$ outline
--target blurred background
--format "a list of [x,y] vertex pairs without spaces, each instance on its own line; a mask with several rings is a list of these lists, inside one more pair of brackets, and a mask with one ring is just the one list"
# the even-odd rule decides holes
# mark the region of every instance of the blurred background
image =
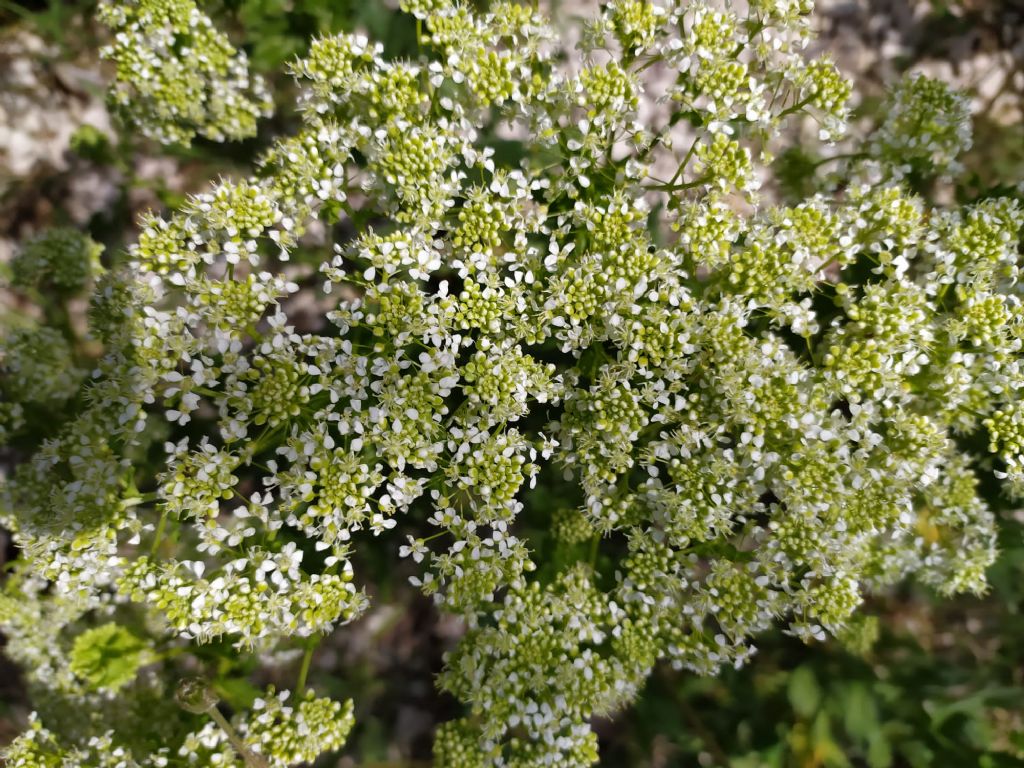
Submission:
[[[1024,514],[991,489],[988,500],[1001,517],[1001,558],[989,574],[992,588],[986,597],[942,600],[913,584],[866,602],[863,619],[843,641],[809,646],[777,633],[763,639],[751,665],[710,680],[657,668],[635,708],[596,724],[602,740],[602,767],[732,766],[736,768],[846,766],[1024,767]],[[18,244],[48,226],[73,226],[105,245],[107,260],[115,260],[133,237],[137,214],[174,208],[217,176],[243,175],[272,138],[297,127],[293,86],[282,65],[305,51],[311,36],[357,29],[384,43],[387,56],[415,54],[415,24],[389,0],[214,0],[201,4],[269,81],[278,109],[252,141],[226,145],[198,141],[189,149],[167,149],[122,131],[104,104],[106,72],[96,53],[104,39],[91,2],[22,3],[0,0],[0,327],[35,311],[25,298],[5,289],[5,267]],[[857,81],[856,129],[873,125],[885,86],[909,69],[941,78],[970,92],[975,114],[975,141],[960,179],[923,183],[917,191],[940,203],[1022,193],[1024,174],[1024,0],[826,0],[815,12],[819,48],[832,52],[843,72]],[[337,766],[428,766],[432,729],[458,712],[457,702],[436,692],[433,679],[462,630],[457,622],[438,615],[416,590],[395,585],[396,557],[375,563],[363,554],[355,566],[374,603],[367,617],[326,639],[314,658],[310,681],[325,694],[356,699],[357,726]],[[768,192],[782,201],[808,195],[818,153],[810,127],[795,129],[769,180]],[[32,707],[15,668],[3,659],[0,636],[0,746],[22,730]],[[225,694],[243,699],[261,683],[289,682],[296,662],[286,651]],[[319,264],[324,246],[353,236],[344,221],[331,229],[311,227],[303,243],[309,264]],[[560,23],[593,10],[594,3],[566,0],[542,3]],[[0,568],[18,555],[0,528]],[[16,447],[0,454],[0,479],[15,457]],[[559,499],[536,493],[555,513]],[[317,323],[317,308],[310,306],[308,323]]]

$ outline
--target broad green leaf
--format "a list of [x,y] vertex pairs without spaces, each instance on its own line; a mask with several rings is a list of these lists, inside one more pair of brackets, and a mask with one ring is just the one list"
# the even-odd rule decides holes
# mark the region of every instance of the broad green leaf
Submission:
[[842,700],[844,727],[850,736],[866,743],[871,742],[879,728],[879,724],[877,706],[867,687],[861,683],[855,683],[845,690]]
[[139,668],[150,661],[152,656],[142,641],[123,627],[115,623],[109,623],[83,632],[75,639],[71,653],[70,666],[72,672],[90,684],[93,689],[116,690],[133,680]]
[[790,676],[788,688],[788,698],[795,712],[803,718],[810,718],[818,709],[821,699],[821,690],[812,670],[808,667],[798,667]]

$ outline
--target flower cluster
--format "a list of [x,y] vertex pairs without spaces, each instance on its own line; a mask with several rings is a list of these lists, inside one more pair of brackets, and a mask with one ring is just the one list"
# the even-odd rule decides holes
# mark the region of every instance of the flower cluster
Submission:
[[[396,62],[359,34],[320,38],[295,66],[303,127],[268,150],[252,179],[220,181],[172,215],[148,217],[126,263],[95,287],[90,332],[105,345],[73,418],[54,430],[5,487],[0,516],[24,551],[24,578],[37,585],[25,605],[0,601],[0,629],[27,636],[65,621],[76,635],[127,617],[162,647],[226,641],[244,658],[300,642],[305,647],[367,608],[352,552],[400,540],[417,588],[468,627],[439,679],[468,709],[437,734],[438,765],[584,768],[598,759],[590,719],[628,705],[658,661],[706,675],[750,659],[757,635],[779,625],[807,642],[868,636],[856,612],[865,597],[911,576],[943,592],[982,591],[995,551],[995,517],[978,492],[984,466],[958,437],[986,431],[998,475],[1010,491],[1024,492],[1022,305],[1015,285],[1024,212],[1012,199],[989,200],[961,210],[934,210],[893,180],[920,158],[946,163],[965,142],[966,119],[947,90],[916,80],[900,87],[868,154],[887,182],[779,206],[758,199],[762,160],[790,115],[814,117],[828,140],[842,131],[850,89],[828,60],[806,60],[808,3],[751,2],[745,10],[701,2],[615,0],[587,27],[581,59],[563,67],[552,30],[538,11],[502,1],[486,12],[438,0],[403,3],[422,25],[420,59]],[[147,764],[294,764],[341,745],[352,719],[347,706],[269,693],[229,725],[184,723]],[[124,735],[98,721],[66,735],[47,712],[8,753],[13,765],[65,765],[69,754],[113,753]],[[71,397],[73,361],[55,336],[43,360],[12,354],[4,390],[25,403],[59,381],[54,397]],[[182,125],[230,136],[249,126],[235,109],[219,114],[223,82],[200,69],[201,113],[154,112],[166,140],[183,138]],[[302,287],[285,268],[309,219],[345,216],[374,225],[318,257]],[[155,51],[147,36],[174,29],[188,2],[106,6],[125,34],[123,61]],[[89,677],[117,681],[115,699],[158,689],[181,671],[172,657],[152,660],[151,669],[103,671],[87,653]],[[649,80],[658,68],[674,72],[663,125],[639,122],[659,93]],[[39,686],[79,696],[74,668],[38,662]],[[290,297],[315,293],[319,323],[300,322]],[[197,46],[213,34],[194,8],[185,14]],[[559,569],[538,560],[549,535],[562,555]],[[696,131],[689,146],[675,146],[681,120]],[[497,151],[496,136],[516,136],[521,151]],[[140,109],[155,108],[152,91],[140,91]],[[209,62],[238,62],[220,47]]]
[[52,327],[14,328],[0,343],[0,386],[13,403],[22,404],[52,405],[62,403],[77,394],[83,372],[76,367],[70,345],[63,335]]
[[8,443],[25,431],[26,423],[40,414],[58,414],[77,399],[86,372],[75,348],[75,331],[69,311],[69,303],[86,293],[103,271],[99,258],[104,248],[85,235],[68,227],[46,230],[27,242],[10,262],[10,285],[35,301],[43,322],[15,319],[0,335],[0,443]]
[[911,167],[924,165],[939,168],[955,167],[956,158],[971,146],[970,121],[970,106],[967,98],[942,82],[919,75],[908,75],[893,88],[889,98],[885,120],[874,136],[872,151],[893,165]]
[[114,32],[113,41],[100,52],[116,65],[116,83],[111,92],[113,103],[145,135],[163,143],[189,145],[197,134],[213,141],[237,140],[255,135],[257,119],[268,114],[272,106],[268,92],[261,78],[250,74],[245,54],[235,49],[228,40],[198,8],[193,0],[130,0],[126,2],[101,2],[99,8],[99,19]]
[[[176,755],[191,765],[213,765],[238,768],[260,765],[276,768],[312,763],[324,752],[334,750],[343,745],[354,722],[352,701],[343,704],[326,698],[315,698],[311,690],[293,705],[287,703],[290,697],[289,691],[276,692],[273,687],[253,702],[249,717],[238,717],[229,725],[218,719],[207,723],[203,728],[186,736]],[[213,705],[204,701],[197,709],[202,712]],[[148,761],[140,764],[145,766],[162,764]]]
[[[28,729],[5,750],[7,764],[21,768],[74,768],[87,765],[99,768],[163,768],[174,765],[208,765],[226,768],[248,768],[256,765],[277,768],[311,763],[323,753],[337,748],[343,744],[353,724],[352,702],[341,703],[324,698],[315,698],[311,690],[293,706],[288,704],[288,691],[278,693],[271,687],[263,696],[254,700],[250,717],[237,717],[230,723],[219,712],[203,726],[185,735],[176,751],[164,745],[145,749],[124,743],[114,731],[90,737],[82,744],[70,745],[61,741],[59,735],[48,729],[33,715]],[[215,700],[193,710],[198,716],[212,710]]]
[[45,231],[25,245],[11,262],[12,285],[22,288],[50,287],[63,293],[76,292],[86,287],[94,275],[100,272],[99,257],[104,248],[85,235],[71,228],[54,228]]

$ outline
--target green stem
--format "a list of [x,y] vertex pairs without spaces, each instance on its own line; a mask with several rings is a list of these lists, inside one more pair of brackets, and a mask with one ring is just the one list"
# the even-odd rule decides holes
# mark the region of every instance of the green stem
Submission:
[[812,165],[815,169],[829,162],[846,159],[849,160],[861,159],[867,157],[867,153],[861,152],[854,152],[850,153],[842,153],[819,159]]
[[700,136],[696,136],[688,151],[681,162],[672,178],[669,182],[670,185],[674,185],[677,181],[683,172],[694,152],[700,140]]
[[157,553],[165,531],[168,514],[168,509],[165,507],[161,514],[155,536],[150,553],[151,557],[156,557]]
[[596,564],[599,548],[600,538],[600,534],[595,533],[591,540],[588,562],[592,570],[596,568]]
[[786,117],[802,109],[813,101],[813,97],[808,97],[803,100],[794,104],[790,107],[781,112],[778,116],[779,119]]
[[233,747],[245,763],[247,768],[269,768],[269,764],[266,759],[250,750],[244,743],[230,724],[217,708],[213,707],[209,710],[209,714],[225,733]]
[[158,497],[157,492],[152,492],[148,493],[130,496],[122,500],[122,507],[127,508],[137,506],[155,501]]
[[659,184],[647,186],[647,189],[661,191],[670,192],[691,189],[706,183],[712,178],[709,176],[703,176],[690,182],[679,184]]
[[949,290],[951,283],[944,283],[937,294],[937,298],[936,303],[941,306]]
[[305,652],[302,661],[296,687],[296,691],[299,695],[304,692],[306,688],[306,684],[309,671],[311,664],[313,653],[318,643],[312,640],[307,643]]

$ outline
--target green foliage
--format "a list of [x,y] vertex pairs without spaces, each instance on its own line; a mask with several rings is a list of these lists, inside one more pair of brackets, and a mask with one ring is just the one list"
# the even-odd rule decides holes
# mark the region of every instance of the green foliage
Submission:
[[114,691],[130,682],[150,657],[146,643],[123,627],[112,623],[86,630],[76,637],[70,653],[70,670],[76,675],[86,680],[93,689]]
[[788,697],[791,705],[798,716],[810,720],[818,710],[821,702],[821,691],[813,671],[805,667],[800,667],[789,676],[788,685]]
[[71,228],[52,228],[27,243],[11,262],[12,282],[15,287],[23,289],[49,288],[60,293],[75,293],[83,290],[100,270],[99,257],[104,248],[87,236]]

